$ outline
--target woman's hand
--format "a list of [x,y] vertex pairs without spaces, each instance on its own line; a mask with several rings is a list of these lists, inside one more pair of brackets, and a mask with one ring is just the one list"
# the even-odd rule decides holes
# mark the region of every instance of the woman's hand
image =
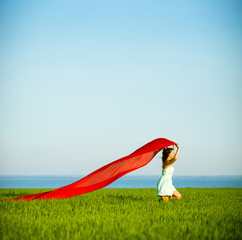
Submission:
[[178,143],[176,143],[175,145],[179,150],[180,147]]

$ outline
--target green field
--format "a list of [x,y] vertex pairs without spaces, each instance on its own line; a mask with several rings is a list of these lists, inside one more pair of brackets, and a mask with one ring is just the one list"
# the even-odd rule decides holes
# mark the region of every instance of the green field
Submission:
[[[242,204],[242,189],[219,189],[184,188],[178,189],[184,197],[179,201],[175,200],[168,202],[159,203],[156,194],[156,189],[103,189],[76,197],[62,200],[40,201],[33,201],[29,202],[23,201],[16,202],[12,201],[0,202],[1,206],[0,239],[72,239],[128,239],[174,239],[178,240],[183,239],[242,239],[241,228],[242,230]],[[0,189],[0,199],[16,197],[22,195],[40,192],[50,190],[48,189]]]

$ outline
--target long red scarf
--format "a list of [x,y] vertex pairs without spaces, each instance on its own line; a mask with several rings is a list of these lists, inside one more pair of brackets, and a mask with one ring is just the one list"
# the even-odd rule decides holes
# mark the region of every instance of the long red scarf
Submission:
[[102,167],[91,173],[85,177],[73,183],[51,191],[28,195],[22,196],[10,200],[24,200],[28,201],[33,200],[39,200],[62,199],[69,198],[97,190],[102,188],[110,184],[119,178],[128,173],[144,166],[150,162],[153,158],[160,150],[164,148],[175,144],[176,143],[164,138],[158,138],[148,143],[135,151],[129,155],[112,162]]

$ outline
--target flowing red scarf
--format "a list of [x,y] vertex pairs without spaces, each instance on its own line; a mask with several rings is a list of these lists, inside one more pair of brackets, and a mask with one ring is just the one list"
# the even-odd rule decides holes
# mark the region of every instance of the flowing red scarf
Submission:
[[39,200],[62,199],[69,198],[97,190],[102,188],[110,184],[119,178],[128,173],[144,166],[148,164],[159,151],[164,148],[175,144],[176,143],[164,138],[158,138],[148,143],[135,151],[129,155],[112,162],[102,167],[91,173],[85,177],[73,183],[51,191],[28,195],[22,196],[10,200],[24,200],[28,201],[33,200]]

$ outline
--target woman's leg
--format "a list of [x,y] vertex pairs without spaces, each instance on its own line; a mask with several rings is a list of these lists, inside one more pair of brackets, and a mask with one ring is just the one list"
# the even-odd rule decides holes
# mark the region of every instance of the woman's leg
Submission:
[[167,196],[160,196],[162,197],[158,200],[161,201],[161,200],[164,201],[169,201],[169,197]]
[[174,195],[169,198],[171,200],[180,200],[182,196],[177,190],[174,190],[173,194]]

